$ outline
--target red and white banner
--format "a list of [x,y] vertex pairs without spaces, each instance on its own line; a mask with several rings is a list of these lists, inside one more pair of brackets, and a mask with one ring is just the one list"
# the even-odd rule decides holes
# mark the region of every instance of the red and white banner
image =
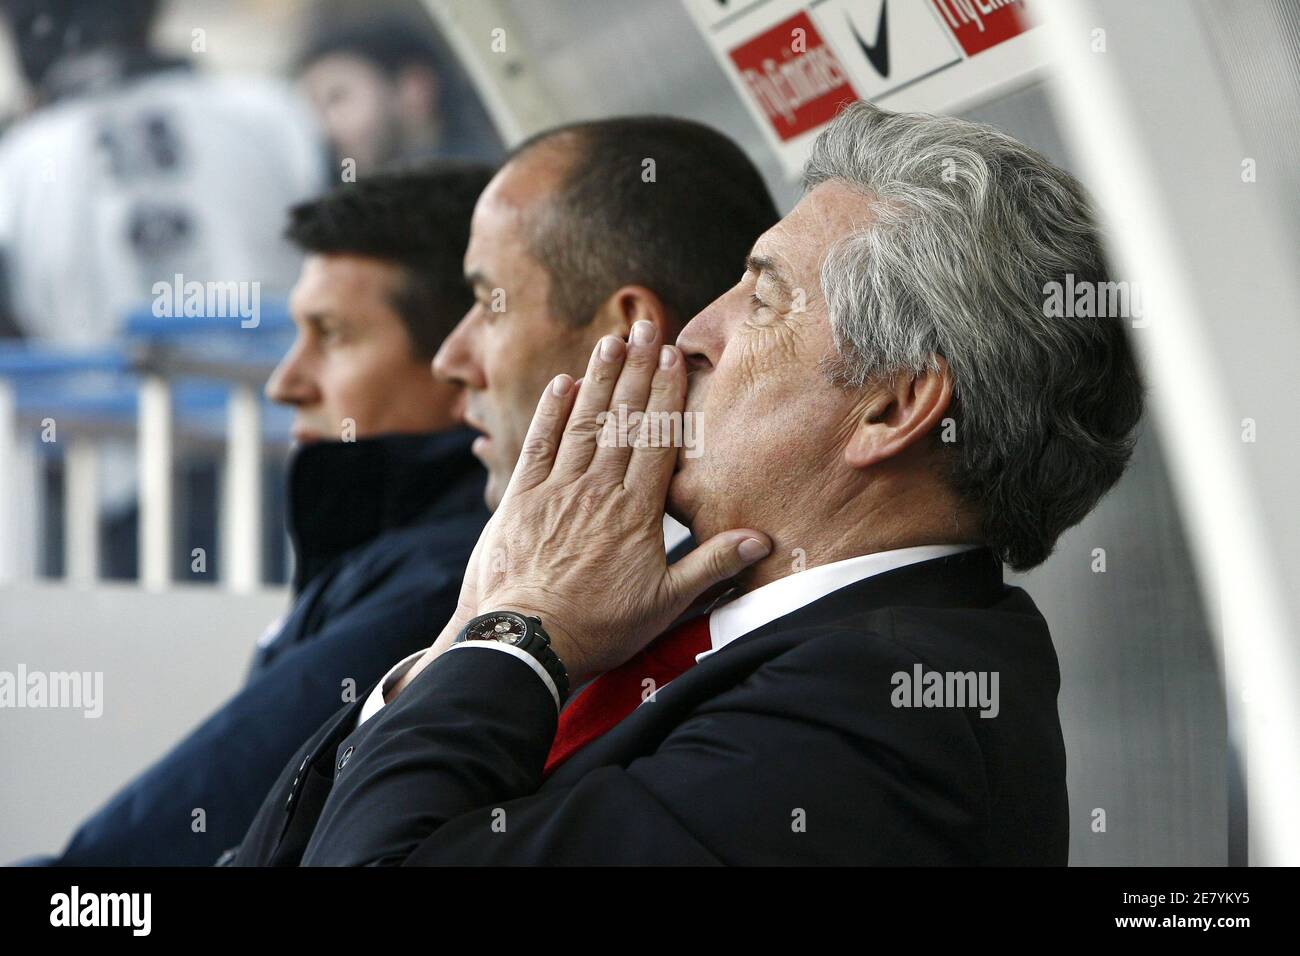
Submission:
[[1033,35],[1023,0],[682,0],[791,176],[797,174],[819,129],[832,118],[843,103],[863,98],[899,110],[950,111],[995,94],[998,90],[1032,77],[1042,65],[1042,54]]
[[1027,27],[1023,0],[931,0],[934,4],[968,56],[973,56],[1022,33]]
[[740,75],[751,99],[761,107],[777,136],[784,141],[829,122],[842,103],[859,99],[849,82],[846,71],[833,50],[822,38],[806,12],[801,12],[728,52],[729,56]]

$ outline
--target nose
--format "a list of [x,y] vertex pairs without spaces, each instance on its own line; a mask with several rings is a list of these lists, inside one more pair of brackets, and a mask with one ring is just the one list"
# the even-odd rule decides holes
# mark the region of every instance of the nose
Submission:
[[265,388],[267,398],[278,403],[293,406],[311,405],[319,401],[319,391],[305,359],[302,341],[298,339],[276,367],[269,378]]
[[705,370],[714,367],[719,361],[726,342],[726,328],[727,304],[735,289],[731,289],[707,306],[686,324],[676,340],[677,347],[683,352],[689,371]]
[[472,309],[457,325],[443,342],[432,362],[432,370],[435,377],[467,388],[480,389],[487,387],[481,364],[477,358],[475,322]]

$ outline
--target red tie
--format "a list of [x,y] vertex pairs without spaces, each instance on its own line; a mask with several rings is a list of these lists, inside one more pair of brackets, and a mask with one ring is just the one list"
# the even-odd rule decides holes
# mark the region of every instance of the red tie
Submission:
[[657,638],[624,664],[595,678],[579,694],[560,714],[556,735],[544,769],[545,777],[580,749],[615,726],[641,703],[645,679],[653,681],[652,689],[658,689],[692,666],[697,655],[709,649],[711,645],[707,614],[700,614]]

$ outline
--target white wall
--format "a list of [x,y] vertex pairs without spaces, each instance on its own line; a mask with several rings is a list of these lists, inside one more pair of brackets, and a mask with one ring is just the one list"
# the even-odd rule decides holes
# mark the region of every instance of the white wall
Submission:
[[15,673],[21,663],[30,671],[86,671],[103,673],[103,712],[99,718],[86,718],[81,710],[0,708],[0,866],[25,856],[59,851],[76,825],[124,783],[168,749],[239,687],[258,635],[287,606],[287,592],[269,590],[238,598],[216,588],[188,587],[151,594],[123,584],[81,589],[49,584],[0,587],[0,670]]

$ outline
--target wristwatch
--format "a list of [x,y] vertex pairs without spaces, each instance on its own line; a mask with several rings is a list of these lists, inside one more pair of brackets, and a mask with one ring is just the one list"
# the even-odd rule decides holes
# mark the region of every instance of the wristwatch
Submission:
[[460,632],[453,643],[458,643],[470,641],[494,641],[513,646],[527,653],[539,662],[554,683],[562,705],[569,693],[569,678],[564,664],[552,649],[550,639],[545,631],[539,618],[508,611],[496,611],[480,615],[470,620]]

